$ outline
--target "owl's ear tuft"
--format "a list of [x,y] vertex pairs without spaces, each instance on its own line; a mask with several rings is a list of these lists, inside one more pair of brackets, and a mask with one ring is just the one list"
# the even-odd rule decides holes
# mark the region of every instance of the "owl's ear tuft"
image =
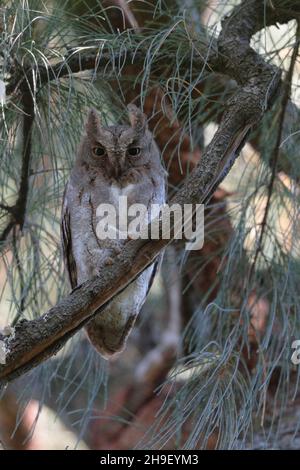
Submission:
[[93,108],[91,108],[88,114],[87,121],[85,126],[88,137],[93,138],[95,138],[99,133],[100,128],[101,130],[101,122],[100,117],[96,110]]
[[140,133],[144,132],[147,128],[147,119],[145,115],[137,106],[132,103],[130,103],[127,107],[129,118],[132,128],[136,130],[139,134]]

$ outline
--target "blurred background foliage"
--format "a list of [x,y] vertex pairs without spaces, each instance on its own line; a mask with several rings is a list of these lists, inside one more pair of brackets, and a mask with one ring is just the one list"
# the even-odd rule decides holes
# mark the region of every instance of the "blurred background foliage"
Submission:
[[[109,364],[92,350],[83,332],[78,334],[54,357],[8,387],[2,394],[0,404],[0,436],[4,447],[17,449],[60,448],[128,449],[137,448],[238,448],[299,447],[300,398],[298,390],[299,369],[291,361],[293,339],[300,339],[299,191],[299,63],[298,59],[293,70],[290,98],[285,110],[283,128],[280,127],[281,97],[252,134],[248,143],[228,176],[217,190],[206,209],[204,248],[200,251],[185,253],[180,243],[167,251],[162,268],[124,353]],[[168,175],[169,197],[175,193],[198,161],[219,123],[227,100],[236,89],[236,82],[203,67],[220,31],[220,20],[238,3],[213,0],[87,0],[62,1],[50,0],[1,0],[0,5],[0,83],[6,84],[6,99],[2,91],[0,127],[0,252],[0,327],[40,316],[69,291],[61,255],[59,229],[61,199],[83,129],[87,110],[92,106],[98,109],[107,123],[124,122],[126,105],[133,100],[144,109],[161,151]],[[295,20],[277,27],[267,27],[252,38],[252,47],[268,61],[288,71],[292,52],[297,44]],[[278,161],[273,163],[279,132],[280,142]]]

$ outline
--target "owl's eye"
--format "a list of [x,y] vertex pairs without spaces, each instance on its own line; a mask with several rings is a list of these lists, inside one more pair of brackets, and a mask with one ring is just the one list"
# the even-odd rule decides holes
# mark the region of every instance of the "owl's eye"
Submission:
[[141,149],[138,147],[132,147],[128,148],[127,152],[129,156],[136,156],[140,154]]
[[101,146],[96,146],[98,147],[94,147],[93,150],[94,155],[101,157],[103,157],[106,153],[106,152],[105,148]]

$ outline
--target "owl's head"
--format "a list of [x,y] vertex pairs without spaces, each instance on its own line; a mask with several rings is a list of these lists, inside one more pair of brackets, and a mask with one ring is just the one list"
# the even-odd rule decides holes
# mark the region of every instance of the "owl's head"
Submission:
[[130,125],[103,126],[99,115],[95,109],[91,109],[89,112],[86,125],[86,134],[83,140],[80,153],[80,159],[92,166],[98,168],[106,177],[118,179],[124,177],[133,168],[146,168],[156,160],[159,162],[160,156],[155,142],[151,133],[148,129],[146,116],[133,103],[127,106]]

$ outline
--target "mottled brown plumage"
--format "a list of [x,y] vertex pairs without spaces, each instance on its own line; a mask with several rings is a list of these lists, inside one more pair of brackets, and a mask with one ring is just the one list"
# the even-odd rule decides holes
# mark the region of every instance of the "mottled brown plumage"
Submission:
[[[100,240],[96,234],[97,220],[96,211],[99,204],[110,203],[118,210],[119,196],[127,196],[128,204],[141,203],[148,207],[152,203],[161,204],[165,203],[165,172],[161,164],[160,154],[152,135],[148,129],[146,117],[135,105],[128,105],[130,126],[123,125],[104,127],[96,111],[92,109],[89,113],[86,126],[86,132],[81,141],[77,157],[65,190],[63,203],[61,228],[63,249],[66,267],[72,288],[105,270],[105,268],[122,249],[126,240],[114,239]],[[120,352],[125,346],[127,337],[144,302],[154,277],[157,265],[157,261],[142,273],[101,312],[88,323],[86,330],[90,340],[101,355],[108,357]]]

